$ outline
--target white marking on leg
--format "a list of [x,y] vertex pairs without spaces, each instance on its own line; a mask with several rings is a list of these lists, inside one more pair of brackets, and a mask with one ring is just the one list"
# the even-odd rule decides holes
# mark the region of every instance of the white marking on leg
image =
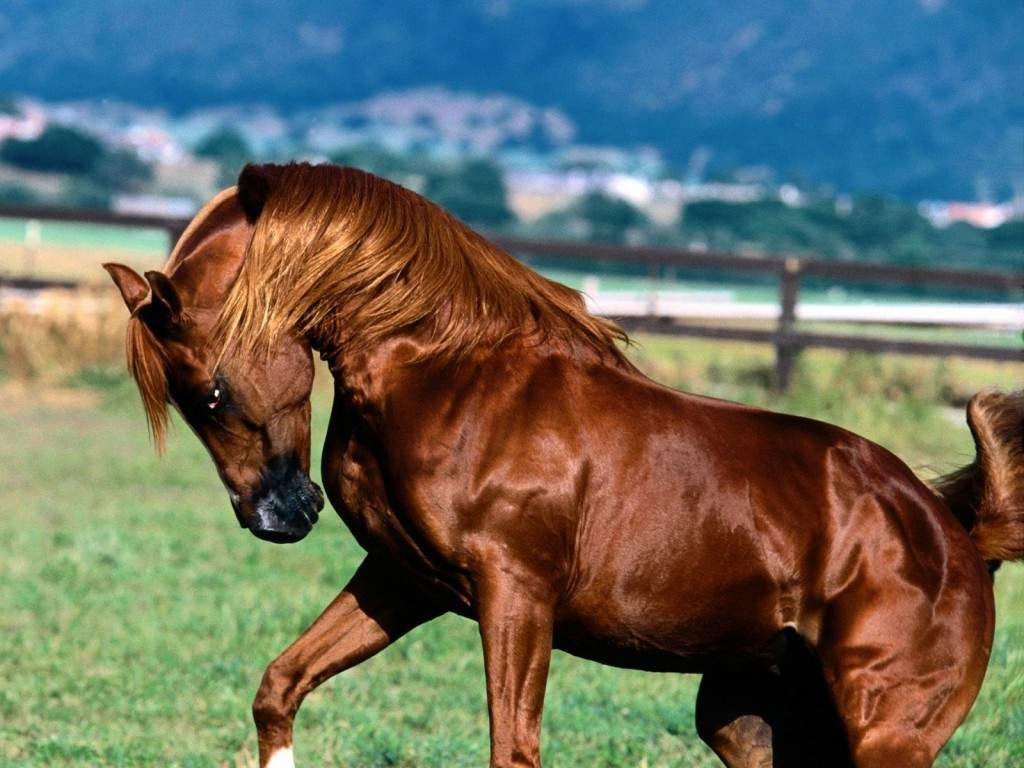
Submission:
[[277,750],[271,756],[265,768],[294,768],[293,751],[291,745]]

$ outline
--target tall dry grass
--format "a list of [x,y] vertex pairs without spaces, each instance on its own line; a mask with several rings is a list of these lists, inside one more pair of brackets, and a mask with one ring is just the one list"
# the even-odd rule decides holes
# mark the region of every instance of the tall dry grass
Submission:
[[[878,355],[827,350],[806,350],[801,356],[790,392],[782,398],[772,394],[773,352],[770,346],[731,342],[717,342],[640,334],[627,354],[652,378],[675,388],[782,408],[795,399],[821,403],[835,401],[837,409],[845,408],[845,402],[863,400],[896,402],[910,400],[961,407],[974,392],[989,385],[1012,390],[1024,384],[1024,365],[955,359]],[[0,294],[0,376],[13,380],[64,383],[90,373],[104,380],[127,376],[124,361],[124,335],[128,313],[113,287],[72,289],[54,289],[30,295]]]
[[106,289],[49,290],[30,295],[4,295],[0,301],[0,375],[13,379],[61,383],[87,370],[124,371],[124,337],[127,315],[123,304],[114,291]]

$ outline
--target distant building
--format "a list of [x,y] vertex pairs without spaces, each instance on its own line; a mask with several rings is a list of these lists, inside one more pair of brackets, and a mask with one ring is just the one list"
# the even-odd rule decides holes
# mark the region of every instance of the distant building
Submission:
[[37,103],[25,100],[16,101],[14,114],[0,114],[0,142],[9,138],[21,140],[32,140],[38,137],[46,127],[48,122],[44,109]]
[[767,193],[766,187],[760,184],[719,182],[707,182],[705,183],[691,183],[683,186],[683,195],[686,202],[714,201],[738,204],[756,202],[764,198]]
[[416,148],[442,154],[493,154],[506,147],[519,146],[558,147],[570,142],[576,129],[571,121],[558,110],[538,107],[515,97],[504,95],[478,95],[453,91],[438,87],[426,87],[377,94],[365,100],[310,110],[293,116],[291,122],[297,136],[313,151],[328,153],[343,146],[368,143],[379,144],[401,152]]
[[1010,219],[1021,215],[1021,206],[1020,201],[1001,203],[946,201],[924,201],[918,205],[920,213],[936,227],[942,228],[961,221],[977,228],[988,229],[999,227]]
[[146,163],[173,164],[184,161],[188,154],[183,144],[172,133],[173,120],[164,110],[145,108],[113,100],[99,100],[48,104],[41,106],[49,121],[73,127],[94,136],[108,146],[132,151]]
[[781,185],[778,189],[778,196],[780,201],[788,207],[801,207],[805,202],[805,196],[795,185],[786,183]]
[[575,168],[568,170],[535,169],[531,170],[519,169],[507,171],[505,178],[510,206],[519,219],[531,221],[569,206],[574,200],[589,194],[598,193],[626,201],[640,209],[656,223],[669,224],[676,220],[683,197],[683,186],[676,180],[658,180],[634,174]]
[[158,164],[154,166],[154,191],[158,194],[169,197],[186,197],[198,200],[204,200],[210,197],[220,189],[220,168],[214,160],[198,159],[188,156],[176,163]]
[[185,148],[163,128],[150,124],[137,124],[130,127],[119,136],[115,143],[119,146],[133,150],[142,160],[151,163],[173,164],[183,161],[187,154]]
[[114,198],[111,206],[114,211],[121,213],[140,215],[157,216],[172,218],[189,218],[197,212],[196,201],[188,197],[174,197],[140,194],[138,195],[119,195]]

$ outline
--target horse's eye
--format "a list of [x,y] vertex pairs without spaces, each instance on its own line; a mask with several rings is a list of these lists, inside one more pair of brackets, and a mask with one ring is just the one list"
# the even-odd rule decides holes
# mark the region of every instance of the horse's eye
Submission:
[[222,404],[222,390],[219,386],[215,386],[206,397],[205,405],[208,410],[213,411],[217,409]]

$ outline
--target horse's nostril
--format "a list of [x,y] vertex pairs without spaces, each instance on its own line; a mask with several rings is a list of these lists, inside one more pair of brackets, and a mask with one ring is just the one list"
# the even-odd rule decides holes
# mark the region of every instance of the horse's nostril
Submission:
[[324,508],[324,499],[321,491],[315,484],[310,483],[306,497],[307,505],[304,510],[304,514],[312,526],[319,520],[319,512]]
[[324,496],[321,489],[317,485],[307,478],[305,478],[304,486],[300,494],[303,515],[309,520],[310,524],[316,523],[319,516],[319,512],[324,508]]

